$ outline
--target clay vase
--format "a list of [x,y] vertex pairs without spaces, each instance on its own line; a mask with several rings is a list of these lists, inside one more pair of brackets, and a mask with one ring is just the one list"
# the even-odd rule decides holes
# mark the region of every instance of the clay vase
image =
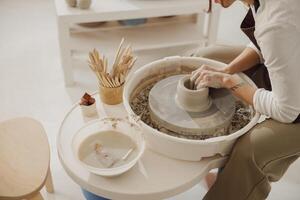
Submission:
[[76,7],[77,1],[78,0],[65,0],[68,5],[68,6],[72,7]]
[[121,85],[121,86],[113,88],[103,87],[101,84],[99,87],[99,94],[102,102],[109,105],[115,105],[121,103],[122,103],[123,89],[124,84]]
[[209,109],[212,103],[211,99],[209,97],[209,92],[208,88],[203,88],[195,90],[190,88],[191,86],[190,80],[190,76],[186,76],[179,80],[177,87],[176,101],[179,107],[189,112],[203,112]]
[[78,0],[78,7],[81,9],[88,9],[89,8],[91,4],[91,0]]

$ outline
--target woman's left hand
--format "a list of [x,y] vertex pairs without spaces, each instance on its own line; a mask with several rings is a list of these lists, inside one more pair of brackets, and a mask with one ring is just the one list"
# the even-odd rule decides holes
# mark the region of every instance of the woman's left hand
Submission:
[[227,88],[226,82],[227,83],[232,77],[232,75],[225,73],[214,71],[207,69],[200,68],[192,72],[191,79],[191,80],[195,85],[197,89],[205,87],[220,88]]

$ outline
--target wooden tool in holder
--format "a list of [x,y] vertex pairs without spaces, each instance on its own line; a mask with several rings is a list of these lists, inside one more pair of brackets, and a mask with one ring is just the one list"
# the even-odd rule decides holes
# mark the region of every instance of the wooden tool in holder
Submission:
[[105,103],[111,105],[118,104],[122,102],[123,87],[127,76],[130,70],[136,61],[136,57],[132,56],[132,49],[130,45],[123,49],[124,37],[120,44],[115,57],[114,62],[111,68],[112,68],[110,74],[108,71],[108,63],[107,58],[103,55],[102,57],[96,49],[89,53],[89,60],[88,62],[90,67],[96,75],[98,79],[99,92],[101,100]]

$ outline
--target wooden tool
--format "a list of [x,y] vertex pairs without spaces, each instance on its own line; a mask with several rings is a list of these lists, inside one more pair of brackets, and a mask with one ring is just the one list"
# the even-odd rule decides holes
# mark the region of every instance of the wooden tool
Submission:
[[117,50],[115,57],[115,59],[111,68],[111,72],[108,72],[108,63],[107,59],[104,55],[100,56],[102,55],[95,49],[94,49],[90,52],[89,53],[89,60],[88,62],[90,67],[94,72],[95,73],[98,80],[99,84],[100,85],[107,88],[114,88],[119,87],[124,84],[126,77],[128,74],[130,70],[135,63],[136,59],[137,58],[132,55],[132,49],[130,45],[129,45],[125,48],[123,48],[124,38],[122,38],[122,39]]

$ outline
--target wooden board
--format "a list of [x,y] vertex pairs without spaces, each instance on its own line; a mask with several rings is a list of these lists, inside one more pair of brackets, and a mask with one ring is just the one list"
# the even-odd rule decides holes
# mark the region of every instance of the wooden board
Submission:
[[17,118],[0,123],[0,195],[0,199],[4,199],[6,200],[19,198],[38,193],[45,183],[49,168],[50,154],[48,142],[46,134],[41,124],[34,120],[29,118]]

